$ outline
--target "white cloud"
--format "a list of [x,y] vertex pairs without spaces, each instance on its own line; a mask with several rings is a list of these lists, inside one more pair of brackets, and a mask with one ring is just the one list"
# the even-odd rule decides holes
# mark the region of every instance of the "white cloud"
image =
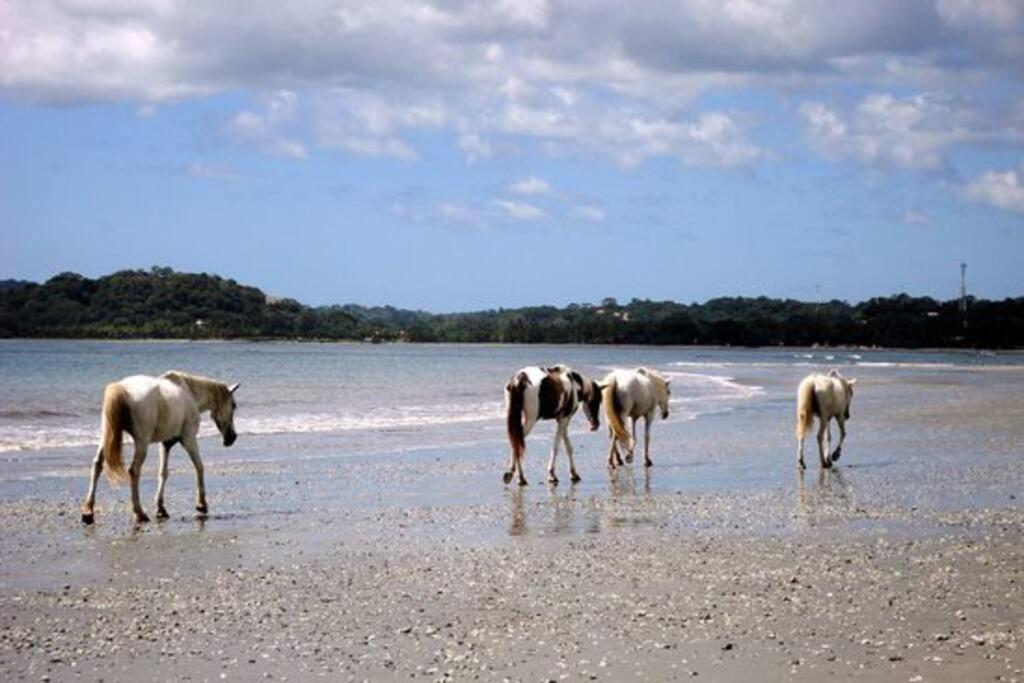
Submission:
[[279,91],[265,99],[263,112],[242,111],[233,116],[225,125],[225,130],[230,137],[238,142],[253,143],[269,154],[300,160],[307,158],[307,151],[302,143],[281,133],[294,119],[297,105],[297,95],[289,91]]
[[530,177],[512,183],[508,188],[509,192],[522,195],[543,195],[551,193],[551,188],[549,184],[542,179],[535,177]]
[[927,214],[914,210],[905,210],[900,216],[901,223],[902,222],[909,225],[926,225],[930,224],[930,220]]
[[315,98],[314,113],[314,135],[322,147],[371,156],[388,156],[410,161],[419,158],[415,148],[403,137],[405,133],[419,129],[435,129],[444,125],[448,119],[445,106],[438,100],[428,98],[416,99],[397,95],[391,98],[379,93],[340,87],[321,94]]
[[239,178],[237,172],[229,168],[198,162],[193,162],[187,166],[186,171],[190,176],[201,179],[223,181],[233,181]]
[[527,221],[531,221],[538,220],[546,216],[546,212],[542,208],[523,202],[512,200],[495,200],[494,204],[505,212],[509,216],[518,220]]
[[968,27],[975,26],[1003,29],[1019,24],[1024,18],[1024,5],[1018,0],[937,0],[936,9],[943,20],[949,24]]
[[479,208],[458,200],[448,200],[438,204],[437,208],[445,224],[473,228],[482,228],[486,227],[485,217]]
[[998,208],[1018,213],[1024,213],[1024,165],[1019,169],[1010,169],[1004,172],[992,171],[983,174],[968,184],[965,189],[965,193],[968,198]]
[[864,97],[852,112],[844,115],[819,102],[804,102],[799,109],[812,143],[816,149],[826,157],[838,160],[852,160],[871,166],[924,170],[937,169],[944,165],[946,152],[957,144],[1024,140],[1024,131],[1007,122],[1003,123],[987,118],[943,95],[930,93],[901,97],[880,93]]
[[457,144],[466,154],[466,161],[471,164],[481,159],[486,159],[492,157],[494,152],[491,144],[477,133],[471,132],[463,132],[458,137]]
[[[813,0],[652,0],[641,9],[614,0],[518,0],[437,2],[425,0],[284,0],[278,4],[230,0],[201,4],[158,0],[0,0],[0,95],[63,104],[98,101],[128,101],[141,105],[229,92],[273,100],[281,92],[296,93],[292,118],[275,121],[271,104],[238,113],[225,127],[235,138],[277,155],[303,159],[312,143],[349,153],[415,160],[417,131],[447,131],[470,163],[528,146],[558,154],[602,155],[628,167],[665,155],[690,165],[732,167],[754,164],[770,155],[751,138],[752,115],[731,110],[703,111],[692,107],[702,93],[726,94],[752,86],[788,96],[850,80],[872,89],[969,88],[995,84],[1008,93],[1024,84],[1024,4],[1015,0],[867,0],[837,4]],[[813,102],[801,110],[813,132],[825,125],[815,143],[829,157],[921,170],[938,167],[950,145],[977,142],[976,123],[955,120],[948,126],[934,103],[883,95],[850,114]],[[827,126],[837,122],[846,128],[842,135]]]
[[605,221],[607,217],[604,210],[598,207],[589,205],[578,205],[573,208],[570,215],[574,220],[599,223]]

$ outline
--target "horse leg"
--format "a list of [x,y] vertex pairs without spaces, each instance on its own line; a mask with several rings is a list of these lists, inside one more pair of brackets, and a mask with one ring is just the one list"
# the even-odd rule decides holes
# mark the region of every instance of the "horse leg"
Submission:
[[608,467],[614,470],[616,467],[616,460],[618,459],[621,466],[621,458],[619,458],[617,443],[617,439],[613,431],[609,427],[610,445],[608,455]]
[[158,475],[158,484],[155,501],[157,510],[155,515],[159,519],[165,519],[169,517],[164,505],[164,494],[165,486],[168,475],[169,452],[174,443],[170,442],[163,442],[160,446],[160,455]]
[[[653,463],[649,455],[650,445],[650,438],[651,418],[650,414],[644,416],[645,421],[644,426],[644,464],[646,468],[652,467]],[[635,431],[634,433],[634,443],[635,441]],[[635,420],[634,422],[634,431],[635,429]]]
[[208,512],[207,504],[205,494],[204,467],[200,457],[198,444],[195,435],[182,439],[182,444],[189,456],[194,466],[196,477],[196,511],[204,515]]
[[[632,443],[635,448],[636,441],[637,418],[633,416],[631,425],[632,431]],[[625,463],[632,463],[634,456],[632,448],[627,451],[625,458]],[[623,464],[620,460],[619,465]]]
[[516,457],[514,448],[510,448],[508,469],[503,475],[503,482],[506,484],[510,483],[516,470]]
[[829,446],[828,442],[829,426],[829,421],[823,418],[819,418],[819,428],[817,436],[820,463],[822,468],[827,468],[831,467],[831,461],[828,457],[828,452]]
[[130,480],[131,484],[131,496],[134,515],[136,523],[142,523],[150,521],[142,508],[139,495],[139,485],[142,468],[148,448],[148,443],[144,441],[135,441],[135,450],[132,463],[129,469]]
[[92,524],[94,521],[94,508],[97,483],[103,468],[103,451],[101,445],[98,450],[90,468],[90,483],[87,495],[82,507],[82,513],[81,517],[84,524]]
[[524,455],[520,454],[517,459],[516,467],[518,474],[518,486],[524,486],[529,485],[525,477],[523,469],[523,463]]
[[834,462],[839,460],[842,452],[842,450],[846,435],[845,424],[845,420],[843,416],[836,417],[840,433],[840,442],[831,456],[831,460]]
[[798,466],[801,471],[805,470],[806,468],[804,457],[804,449],[805,435],[798,438],[797,458],[798,462]]
[[557,423],[554,439],[550,456],[548,467],[548,480],[550,483],[557,484],[558,480],[555,470],[555,465],[558,453],[559,443],[564,431],[568,425],[568,421],[560,418]]
[[567,428],[563,433],[563,439],[570,467],[570,476],[573,483],[578,483],[581,479],[576,469],[573,457],[574,450],[570,440],[569,440]]

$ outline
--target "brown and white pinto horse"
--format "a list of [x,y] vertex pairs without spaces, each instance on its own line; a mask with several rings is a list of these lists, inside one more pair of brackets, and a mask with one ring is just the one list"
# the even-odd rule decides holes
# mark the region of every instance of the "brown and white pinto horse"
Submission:
[[602,394],[600,384],[563,365],[547,368],[526,366],[510,378],[505,389],[508,437],[511,445],[509,467],[502,477],[507,485],[518,471],[518,485],[526,485],[522,462],[525,451],[525,440],[538,420],[557,419],[557,427],[548,467],[548,481],[557,484],[558,479],[555,473],[555,463],[561,440],[564,444],[569,462],[571,479],[574,483],[580,480],[573,458],[573,448],[568,436],[568,425],[581,404],[593,431],[598,429]]

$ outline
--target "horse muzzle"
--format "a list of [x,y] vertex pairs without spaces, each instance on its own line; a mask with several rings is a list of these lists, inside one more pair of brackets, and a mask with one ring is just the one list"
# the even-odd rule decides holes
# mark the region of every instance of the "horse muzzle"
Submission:
[[225,447],[229,447],[235,442],[237,438],[237,434],[232,430],[223,436],[223,443]]
[[590,431],[593,432],[598,430],[600,426],[598,422],[594,421],[590,421]]
[[669,410],[668,412],[667,410],[662,412],[662,418],[663,420],[667,420],[669,416]]

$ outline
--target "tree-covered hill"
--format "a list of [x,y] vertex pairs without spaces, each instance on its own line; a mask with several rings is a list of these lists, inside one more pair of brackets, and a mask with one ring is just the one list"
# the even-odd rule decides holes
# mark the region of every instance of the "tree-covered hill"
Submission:
[[353,304],[313,308],[289,299],[268,298],[261,290],[213,275],[180,273],[164,267],[123,271],[93,280],[74,273],[62,273],[42,284],[20,282],[0,290],[0,337],[191,338],[260,338],[436,341],[457,342],[694,344],[765,346],[855,345],[859,346],[1024,348],[1024,297],[997,301],[970,299],[965,324],[958,302],[905,295],[871,299],[855,305],[840,301],[815,303],[764,298],[716,298],[699,305],[638,299],[622,305],[610,297],[599,304],[572,304],[563,308],[544,306],[450,314],[435,314],[384,307],[367,308]]

